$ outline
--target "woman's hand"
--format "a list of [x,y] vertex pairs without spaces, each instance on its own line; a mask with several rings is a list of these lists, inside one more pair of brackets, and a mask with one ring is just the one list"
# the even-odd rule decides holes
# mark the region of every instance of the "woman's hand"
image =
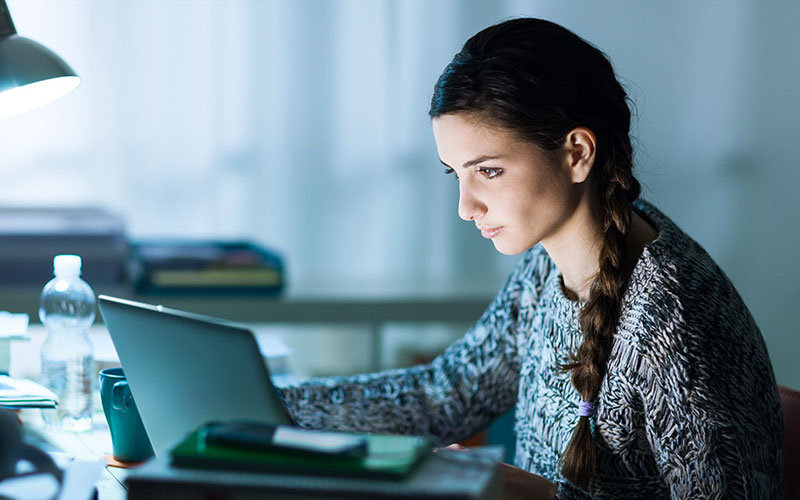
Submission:
[[[503,485],[501,500],[553,500],[557,492],[557,485],[541,476],[526,471],[522,469],[505,463],[500,463]],[[458,444],[453,444],[446,447],[445,449],[457,451],[470,450]]]

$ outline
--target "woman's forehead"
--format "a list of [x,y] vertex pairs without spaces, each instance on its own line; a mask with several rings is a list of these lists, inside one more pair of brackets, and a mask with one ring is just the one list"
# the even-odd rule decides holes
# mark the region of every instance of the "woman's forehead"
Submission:
[[452,143],[457,143],[462,147],[479,148],[493,146],[505,146],[517,141],[516,137],[507,130],[486,123],[468,116],[456,115],[445,115],[432,119],[432,126],[437,143],[440,141]]
[[530,141],[522,139],[511,130],[481,120],[470,115],[460,114],[448,114],[437,117],[432,120],[433,131],[440,157],[443,161],[447,162],[447,157],[458,159],[468,157],[467,160],[473,157],[484,156],[489,157],[512,156],[516,153],[522,153],[529,154],[534,151],[538,152],[540,148]]

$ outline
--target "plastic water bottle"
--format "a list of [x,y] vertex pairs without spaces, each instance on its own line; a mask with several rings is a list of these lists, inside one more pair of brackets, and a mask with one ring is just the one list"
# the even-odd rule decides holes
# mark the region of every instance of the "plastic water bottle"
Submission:
[[54,258],[54,278],[45,285],[41,295],[39,315],[48,332],[41,351],[42,383],[58,396],[58,404],[55,412],[48,410],[43,411],[43,419],[49,424],[64,429],[76,431],[91,429],[93,405],[92,390],[94,378],[94,366],[92,346],[88,338],[88,330],[95,318],[96,302],[93,290],[81,277],[81,258],[76,255],[59,255]]

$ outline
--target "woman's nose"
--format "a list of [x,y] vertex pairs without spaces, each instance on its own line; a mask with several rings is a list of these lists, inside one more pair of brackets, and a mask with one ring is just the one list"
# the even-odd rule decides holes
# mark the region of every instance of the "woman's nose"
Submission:
[[462,181],[459,185],[459,196],[458,213],[459,217],[466,221],[473,220],[480,217],[486,213],[486,207]]

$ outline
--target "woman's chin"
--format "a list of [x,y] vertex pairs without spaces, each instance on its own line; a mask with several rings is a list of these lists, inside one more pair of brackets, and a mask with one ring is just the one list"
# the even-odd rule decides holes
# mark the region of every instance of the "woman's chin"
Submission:
[[522,253],[526,251],[530,246],[526,247],[522,245],[515,244],[504,241],[498,238],[494,238],[492,241],[497,251],[502,254],[507,255],[517,255]]

